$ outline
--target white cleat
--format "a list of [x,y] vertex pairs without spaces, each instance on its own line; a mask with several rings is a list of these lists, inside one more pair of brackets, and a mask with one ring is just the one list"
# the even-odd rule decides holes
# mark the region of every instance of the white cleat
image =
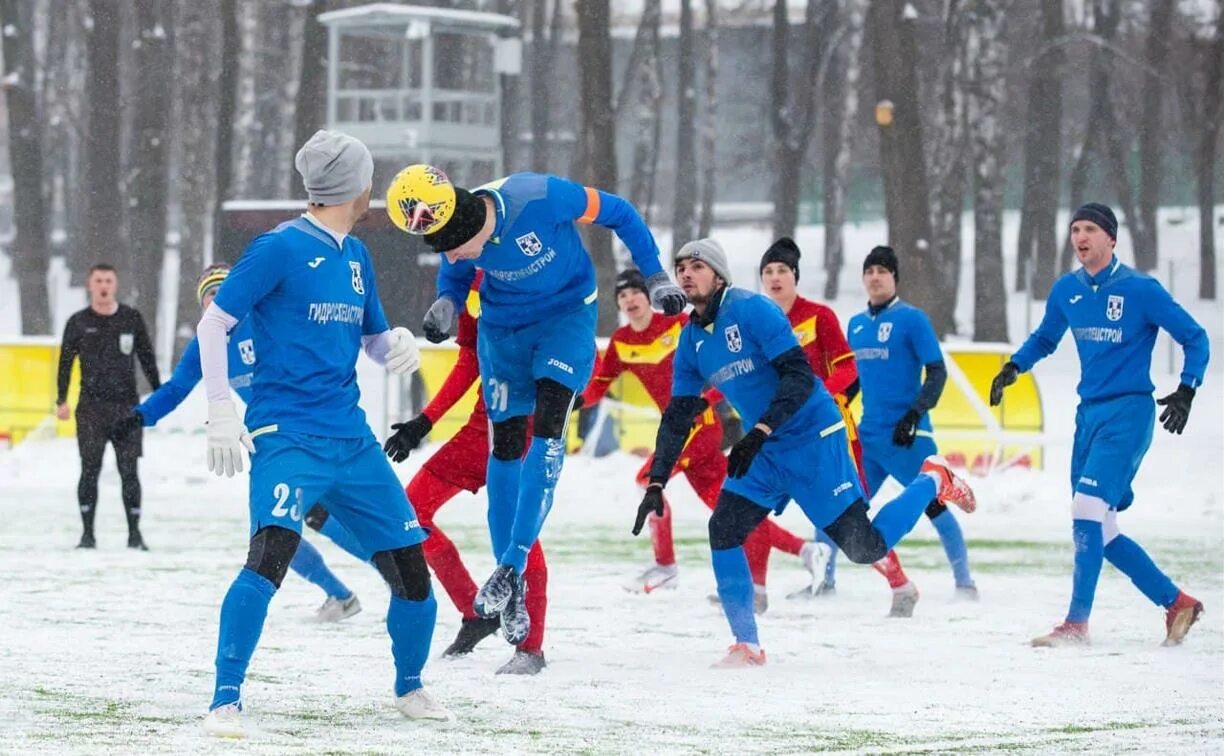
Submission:
[[321,622],[337,622],[348,618],[362,611],[362,607],[356,595],[352,594],[349,598],[343,600],[329,596],[316,612],[316,621]]
[[657,590],[674,590],[678,584],[678,569],[676,564],[666,565],[655,564],[644,571],[625,587],[631,592],[649,594]]
[[236,703],[231,703],[219,707],[208,712],[203,722],[203,728],[206,734],[214,737],[242,739],[248,737],[248,732],[244,726],[240,705]]
[[826,544],[818,542],[808,542],[803,545],[799,554],[800,558],[812,577],[814,586],[818,586],[823,583],[827,566],[832,554],[830,547]]
[[446,708],[436,701],[423,688],[419,688],[395,699],[395,707],[406,718],[417,720],[449,721],[454,718]]
[[919,592],[914,583],[910,581],[903,585],[893,589],[892,603],[890,609],[889,617],[896,618],[911,618],[919,598]]

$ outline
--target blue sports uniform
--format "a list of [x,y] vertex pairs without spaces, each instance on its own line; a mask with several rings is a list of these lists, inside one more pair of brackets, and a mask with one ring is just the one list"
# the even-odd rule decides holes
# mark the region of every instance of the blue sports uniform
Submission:
[[[419,544],[427,537],[360,409],[355,366],[363,338],[388,330],[368,251],[362,242],[349,234],[340,242],[306,218],[298,218],[254,239],[224,281],[213,305],[239,321],[248,319],[259,353],[245,419],[255,445],[250,474],[250,534],[272,526],[300,533],[307,508],[319,501],[350,533],[366,556]],[[248,567],[242,570],[223,601],[217,663],[217,685],[212,708],[238,701],[240,687],[276,585]],[[423,601],[401,598],[393,589],[387,619],[396,669],[396,696],[421,687],[420,673],[427,655],[437,607],[431,591]]]
[[1041,323],[1011,359],[1022,373],[1053,352],[1068,329],[1072,332],[1082,367],[1070,479],[1073,495],[1073,533],[1076,552],[1072,596],[1067,621],[1085,623],[1090,615],[1103,558],[1125,573],[1151,601],[1166,608],[1175,602],[1179,591],[1136,542],[1119,532],[1116,515],[1134,502],[1131,485],[1152,439],[1155,414],[1150,376],[1152,351],[1159,328],[1166,329],[1186,353],[1180,382],[1194,389],[1201,385],[1209,357],[1209,339],[1204,329],[1174,300],[1158,281],[1121,263],[1115,256],[1108,266],[1094,276],[1082,268],[1059,278],[1051,289]]
[[[934,328],[923,311],[897,297],[875,315],[869,310],[853,315],[847,326],[847,336],[858,366],[863,410],[859,431],[863,452],[863,464],[869,490],[874,494],[890,475],[903,485],[914,479],[927,457],[938,453],[929,413],[923,412],[918,422],[917,436],[909,448],[893,443],[894,425],[913,407],[922,387],[924,366],[943,362],[943,354]],[[970,570],[967,549],[962,531],[954,515],[945,508],[937,506],[930,511],[932,525],[936,528],[958,586],[968,588],[974,585]]]
[[[451,263],[443,255],[437,281],[438,296],[449,298],[460,310],[478,268],[485,272],[480,288],[481,320],[477,349],[481,367],[483,396],[493,424],[534,413],[538,380],[549,379],[578,394],[585,388],[594,366],[597,286],[594,266],[581,241],[576,224],[595,224],[613,230],[628,248],[637,267],[647,276],[661,272],[658,247],[640,215],[623,198],[555,176],[531,173],[517,173],[472,191],[493,201],[497,225],[478,258]],[[563,439],[534,439],[524,459],[502,460],[490,455],[488,474],[490,534],[498,564],[513,566],[521,575],[530,546],[536,541],[548,511],[565,452]]]

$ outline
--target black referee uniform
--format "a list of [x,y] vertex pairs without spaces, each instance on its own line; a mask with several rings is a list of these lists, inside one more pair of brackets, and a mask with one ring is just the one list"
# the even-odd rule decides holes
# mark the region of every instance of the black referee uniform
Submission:
[[151,342],[142,315],[133,308],[120,303],[114,315],[103,315],[88,307],[76,313],[67,322],[63,336],[59,366],[57,404],[65,403],[73,360],[79,357],[81,364],[81,392],[75,414],[81,465],[78,496],[84,531],[80,546],[93,547],[98,482],[105,446],[108,441],[114,446],[122,485],[122,498],[129,530],[129,548],[145,548],[139,529],[141,509],[141,490],[137,469],[138,459],[142,453],[142,431],[139,427],[126,433],[116,433],[115,424],[128,415],[138,400],[135,377],[135,359],[139,358],[144,374],[154,389],[161,385]]

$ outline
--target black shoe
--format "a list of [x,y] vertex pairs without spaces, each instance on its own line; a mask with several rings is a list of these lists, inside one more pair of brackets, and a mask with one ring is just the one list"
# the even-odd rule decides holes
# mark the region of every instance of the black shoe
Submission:
[[532,652],[517,650],[511,659],[496,671],[496,674],[529,675],[535,675],[545,668],[546,664],[543,652]]
[[501,612],[501,626],[503,634],[508,643],[516,646],[524,642],[530,631],[531,623],[525,603],[526,590],[523,578],[513,571],[512,589],[511,595]]
[[84,532],[76,548],[81,549],[96,549],[96,544],[95,538],[92,533]]
[[129,549],[134,549],[142,551],[149,551],[141,535],[138,531],[128,533],[129,537],[127,545]]
[[480,641],[496,633],[500,626],[500,619],[496,617],[490,619],[482,618],[463,619],[461,626],[455,639],[445,650],[441,655],[445,658],[453,658],[471,653]]

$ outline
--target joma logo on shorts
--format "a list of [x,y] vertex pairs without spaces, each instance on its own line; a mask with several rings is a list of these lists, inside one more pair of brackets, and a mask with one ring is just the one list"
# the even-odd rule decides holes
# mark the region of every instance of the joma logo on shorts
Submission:
[[413,519],[404,522],[404,531],[410,531],[420,527],[418,519]]
[[836,496],[852,488],[852,483],[849,481],[845,481],[836,487],[833,491],[833,496]]
[[1085,476],[1081,477],[1079,482],[1091,486],[1099,486],[1098,482],[1095,480]]
[[558,368],[572,375],[574,372],[572,367],[562,362],[555,358],[549,358],[547,364]]

